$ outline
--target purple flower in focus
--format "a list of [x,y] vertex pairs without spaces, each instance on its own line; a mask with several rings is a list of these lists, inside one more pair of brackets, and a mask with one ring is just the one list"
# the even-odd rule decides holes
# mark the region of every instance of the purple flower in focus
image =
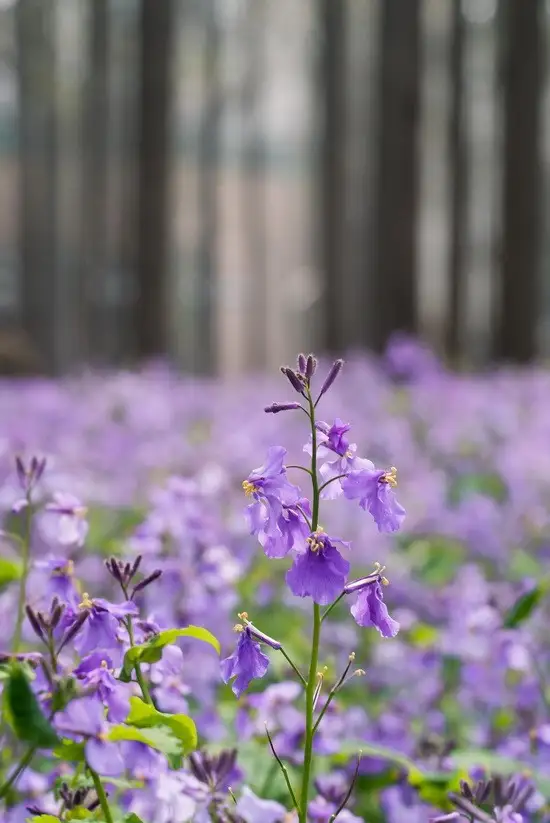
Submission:
[[311,534],[306,541],[307,547],[305,551],[296,555],[293,565],[286,574],[286,581],[293,594],[300,597],[311,596],[314,602],[320,605],[327,605],[340,595],[344,587],[350,566],[333,544],[337,542],[349,548],[349,544],[337,538],[331,538],[322,531],[318,531]]
[[[79,608],[88,610],[89,615],[75,642],[75,647],[79,654],[84,655],[96,650],[115,650],[120,649],[120,642],[118,638],[119,622],[130,616],[135,616],[139,613],[137,607],[131,600],[121,604],[113,604],[101,598],[92,599],[84,592]],[[73,612],[73,621],[78,615]]]
[[393,532],[399,529],[405,516],[405,511],[396,498],[393,489],[397,485],[396,474],[396,469],[392,467],[389,471],[370,469],[362,469],[358,471],[353,471],[341,481],[344,494],[349,500],[358,499],[360,506],[371,514],[377,525],[379,532]]
[[[319,471],[324,483],[330,483],[322,491],[321,496],[326,499],[335,499],[342,494],[342,481],[336,482],[336,478],[354,471],[363,470],[374,470],[374,464],[369,460],[357,457],[356,454],[357,448],[356,444],[350,444],[345,436],[351,426],[336,418],[332,426],[322,421],[315,424],[318,431],[317,438],[317,459],[322,462]],[[311,454],[311,441],[304,447],[304,451]]]
[[95,687],[98,696],[108,709],[108,717],[111,722],[118,723],[123,722],[128,715],[130,708],[130,692],[131,686],[120,681],[114,677],[112,660],[108,655],[98,652],[93,652],[82,660],[78,667],[73,672],[84,685]]
[[267,557],[274,558],[281,558],[287,555],[292,549],[296,549],[303,544],[309,533],[309,527],[302,513],[309,517],[311,516],[311,510],[309,502],[306,498],[301,498],[295,507],[283,505],[282,510],[277,520],[277,528],[269,533],[261,531],[257,535]]
[[223,680],[227,684],[234,677],[232,688],[234,694],[238,697],[246,690],[252,679],[263,677],[267,671],[269,663],[269,659],[262,651],[259,643],[254,640],[249,629],[246,627],[241,630],[239,639],[236,649],[233,654],[221,662],[221,671]]
[[278,529],[277,521],[282,512],[283,506],[291,506],[296,504],[301,496],[299,488],[289,483],[283,461],[287,451],[282,447],[273,446],[269,449],[265,464],[251,472],[247,480],[243,481],[243,488],[247,496],[253,497],[254,502],[247,507],[247,517],[249,521],[251,534],[258,535],[262,533],[268,535],[277,533]]
[[360,589],[356,602],[351,608],[351,613],[358,625],[364,627],[375,627],[384,638],[392,637],[396,636],[399,630],[399,623],[390,617],[386,606],[383,600],[382,586],[379,580],[375,580],[366,584],[364,588]]
[[105,721],[103,704],[93,697],[83,697],[71,702],[64,711],[57,713],[54,719],[56,728],[63,734],[72,738],[85,740],[85,752],[86,760],[97,773],[103,776],[119,776],[124,773],[125,767],[119,745],[107,739],[108,727]]
[[41,527],[46,539],[64,546],[83,546],[89,527],[86,519],[87,509],[78,498],[70,494],[58,492],[53,495],[53,501],[46,505],[41,521]]
[[285,808],[277,802],[272,800],[265,800],[258,797],[246,786],[244,786],[236,808],[237,813],[244,823],[279,823],[285,819],[287,813]]

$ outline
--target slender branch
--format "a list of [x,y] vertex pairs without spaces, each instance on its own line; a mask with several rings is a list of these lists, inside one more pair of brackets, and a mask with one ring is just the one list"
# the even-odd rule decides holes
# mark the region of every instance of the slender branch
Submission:
[[[314,699],[316,683],[321,625],[321,617],[319,604],[313,603],[313,629],[310,664],[306,692],[306,729],[304,747],[304,759],[299,814],[299,823],[307,823],[308,798],[311,778],[314,732]],[[315,424],[315,411],[311,393],[308,387],[307,395],[311,428],[312,446],[311,461],[312,495],[312,508],[311,531],[315,532],[318,527],[320,498],[317,471],[317,432]]]
[[311,469],[308,468],[300,465],[295,464],[291,464],[286,466],[286,469],[295,469],[300,470],[305,472],[311,476]]
[[296,505],[296,509],[300,512],[308,526],[311,532],[312,530],[313,532],[312,522],[306,514],[304,510],[300,506]]
[[26,593],[26,588],[29,571],[30,552],[32,511],[30,498],[27,493],[27,504],[25,508],[25,518],[24,535],[21,542],[22,546],[22,557],[23,561],[22,574],[20,581],[17,611],[16,624],[13,638],[12,649],[14,653],[18,653],[21,642],[22,627],[25,613]]
[[307,688],[307,682],[297,667],[288,655],[284,648],[282,646],[279,650],[283,656],[287,661],[299,678],[303,685]]
[[345,595],[346,593],[347,592],[343,591],[342,592],[333,602],[326,610],[323,614],[321,618],[321,622],[323,622],[326,618]]
[[329,485],[333,482],[340,479],[344,478],[348,476],[346,473],[335,476],[322,484],[319,488],[319,493],[320,493]]
[[30,764],[37,750],[37,748],[33,746],[24,754],[16,768],[0,788],[0,799],[6,796],[12,786],[14,786],[19,777]]
[[[140,662],[136,660],[134,663],[134,669],[136,673],[136,678],[141,690],[145,702],[154,706],[154,702],[152,698],[147,684],[142,672]],[[132,616],[129,614],[125,622],[128,633],[129,641],[132,649],[135,645]],[[129,599],[127,587],[121,583],[122,590],[127,600]]]
[[344,683],[353,662],[354,655],[351,655],[346,668],[337,682],[330,691],[326,701],[321,710],[313,729],[314,733],[315,733],[329,706],[333,699]]
[[361,750],[358,755],[357,760],[356,767],[347,793],[340,805],[330,818],[328,823],[334,823],[337,817],[344,809],[350,798],[357,779],[360,764],[362,756]]
[[106,823],[113,823],[113,820],[109,806],[106,794],[98,774],[87,763],[87,767],[91,775],[98,798]]
[[295,793],[291,783],[287,768],[286,767],[276,752],[272,739],[268,729],[267,724],[265,724],[266,733],[271,750],[277,762],[285,780],[288,789],[293,803],[296,810],[299,808]]

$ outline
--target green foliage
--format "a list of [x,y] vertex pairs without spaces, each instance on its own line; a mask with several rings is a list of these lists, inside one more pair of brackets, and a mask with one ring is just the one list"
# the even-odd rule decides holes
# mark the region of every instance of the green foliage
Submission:
[[169,629],[159,633],[142,645],[132,647],[126,652],[120,678],[124,682],[129,682],[136,663],[155,663],[161,659],[164,648],[168,645],[174,644],[178,638],[188,637],[196,639],[209,644],[220,654],[220,644],[216,637],[203,627],[189,626],[181,629]]
[[549,581],[542,581],[531,589],[520,596],[504,617],[503,627],[507,629],[513,629],[518,627],[528,619],[537,608],[548,591],[549,585]]
[[469,496],[475,494],[483,495],[492,498],[498,502],[504,502],[508,496],[508,490],[504,481],[501,476],[495,473],[480,473],[461,475],[455,478],[452,483],[449,490],[449,502],[456,505]]
[[46,749],[55,747],[59,742],[55,731],[43,713],[30,685],[28,678],[22,666],[17,663],[13,663],[5,688],[5,698],[10,720],[14,731],[19,740],[23,741],[32,746]]
[[161,727],[169,730],[179,743],[179,753],[186,754],[196,749],[198,740],[196,726],[191,718],[182,714],[169,714],[160,712],[153,706],[136,697],[130,698],[131,708],[126,722],[138,729],[151,729]]
[[22,565],[17,561],[5,558],[0,558],[0,590],[4,588],[11,583],[21,578],[22,572]]
[[137,741],[145,744],[167,755],[178,754],[182,751],[180,742],[171,732],[168,728],[158,727],[147,728],[146,730],[121,724],[111,727],[107,738],[112,741]]

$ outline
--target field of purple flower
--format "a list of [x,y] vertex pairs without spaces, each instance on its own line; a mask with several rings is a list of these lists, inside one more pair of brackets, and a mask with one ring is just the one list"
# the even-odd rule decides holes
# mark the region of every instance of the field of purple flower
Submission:
[[0,822],[104,821],[108,823],[333,823],[427,823],[431,820],[523,823],[550,820],[550,639],[547,626],[550,548],[550,371],[500,369],[483,374],[453,374],[417,343],[396,339],[384,359],[350,358],[343,369],[302,359],[284,375],[216,381],[183,378],[159,364],[137,373],[89,375],[58,381],[3,382],[0,409],[0,506],[2,513],[0,588],[2,718],[0,730]]

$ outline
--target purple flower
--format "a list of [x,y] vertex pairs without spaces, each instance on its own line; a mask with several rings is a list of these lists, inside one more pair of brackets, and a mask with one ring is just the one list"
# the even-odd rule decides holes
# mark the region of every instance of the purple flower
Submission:
[[399,529],[405,516],[405,511],[396,498],[393,489],[397,485],[396,474],[396,469],[392,467],[389,471],[366,469],[351,472],[342,482],[343,494],[350,500],[359,499],[360,506],[364,509],[369,511],[376,523],[380,532],[393,532]]
[[277,520],[276,529],[268,533],[261,531],[257,535],[267,557],[274,558],[281,558],[287,555],[290,550],[296,549],[303,544],[309,533],[309,528],[302,512],[311,517],[311,511],[309,501],[305,498],[301,498],[296,506],[289,506],[283,505],[281,512]]
[[249,522],[251,534],[258,535],[262,533],[267,534],[277,533],[278,527],[277,521],[282,512],[283,506],[291,506],[296,504],[300,497],[300,490],[295,486],[289,483],[283,461],[287,451],[282,447],[273,446],[269,448],[266,462],[264,465],[252,471],[247,479],[242,484],[246,495],[253,497],[254,502],[247,507],[247,515]]
[[103,704],[93,697],[82,697],[69,703],[65,710],[55,715],[55,725],[58,730],[69,737],[86,740],[85,751],[86,761],[99,775],[116,777],[124,773],[125,767],[119,745],[107,739],[108,727],[105,721]]
[[[335,499],[342,494],[342,481],[336,483],[336,479],[353,471],[364,470],[374,470],[374,464],[369,460],[356,457],[357,445],[349,443],[345,435],[350,430],[350,425],[337,418],[331,426],[321,420],[316,426],[318,430],[317,439],[317,459],[322,462],[319,471],[324,483],[329,483],[322,491],[322,498],[327,499]],[[311,438],[309,443],[304,447],[304,451],[311,454]]]
[[246,786],[243,789],[236,807],[237,815],[246,823],[279,823],[285,819],[287,813],[285,808],[276,801],[262,799],[258,797]]
[[53,495],[53,501],[47,504],[41,520],[42,531],[47,540],[66,546],[83,546],[89,527],[86,517],[87,510],[80,500],[71,494],[58,492]]
[[80,599],[74,580],[74,565],[72,560],[62,557],[51,556],[34,563],[37,569],[49,572],[49,577],[46,587],[45,593],[49,599],[56,597],[63,603],[67,604],[71,609],[75,610],[78,606]]
[[351,608],[351,613],[358,625],[364,627],[375,627],[383,637],[394,637],[399,632],[399,623],[390,617],[386,606],[383,600],[382,587],[379,579],[366,583],[365,587],[360,590],[355,604]]
[[78,667],[74,670],[74,674],[87,686],[95,687],[97,695],[107,707],[109,720],[115,723],[123,722],[128,715],[130,708],[130,700],[129,685],[123,683],[114,677],[112,660],[108,655],[98,652],[94,652],[82,660]]
[[164,755],[141,742],[137,741],[124,741],[120,745],[122,755],[126,770],[135,778],[141,780],[152,779],[167,769],[167,762]]
[[139,613],[137,607],[131,600],[121,604],[113,604],[101,598],[92,599],[84,592],[79,608],[88,610],[89,616],[77,638],[75,647],[80,654],[84,655],[96,650],[113,650],[120,649],[120,642],[118,638],[119,622],[130,616],[135,616]]
[[269,659],[262,651],[259,643],[254,640],[249,629],[245,627],[241,631],[237,647],[233,654],[221,662],[221,671],[224,682],[228,684],[231,679],[235,678],[232,687],[234,694],[238,697],[246,690],[252,679],[263,677],[267,671],[269,663]]
[[350,545],[336,538],[329,538],[323,531],[318,531],[311,534],[307,539],[307,547],[305,551],[296,555],[293,565],[286,575],[286,581],[293,594],[300,597],[310,596],[318,605],[329,605],[343,590],[350,567],[349,563],[341,555],[332,543],[338,542],[347,547]]

